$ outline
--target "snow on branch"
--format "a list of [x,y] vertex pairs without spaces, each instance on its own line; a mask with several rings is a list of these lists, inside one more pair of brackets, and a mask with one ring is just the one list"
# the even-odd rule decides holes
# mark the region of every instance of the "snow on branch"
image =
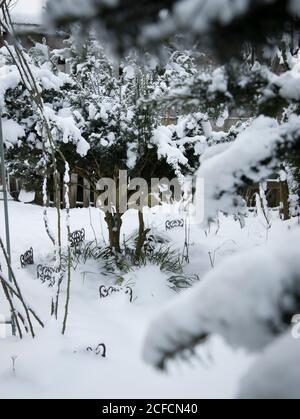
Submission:
[[90,147],[86,140],[82,137],[81,132],[77,126],[75,121],[71,113],[66,110],[63,110],[62,114],[57,114],[54,110],[47,106],[44,106],[44,114],[48,121],[49,125],[52,129],[53,138],[64,143],[68,143],[70,141],[77,145],[77,153],[82,156],[86,155]]
[[300,399],[300,339],[293,338],[291,330],[289,330],[268,347],[242,379],[240,385],[238,396],[241,399]]
[[252,121],[249,127],[242,131],[232,143],[221,152],[204,161],[201,166],[197,175],[205,180],[205,200],[206,210],[205,215],[207,219],[214,218],[220,210],[227,213],[234,213],[240,211],[245,205],[243,199],[236,194],[237,189],[251,183],[257,183],[265,180],[278,168],[279,162],[277,157],[283,144],[298,141],[300,132],[300,117],[292,115],[286,123],[279,125],[276,119],[260,116]]
[[264,95],[267,97],[273,97],[277,94],[288,101],[300,101],[300,62],[296,62],[292,69],[285,72],[279,75],[269,72],[269,77],[270,81],[269,85],[265,88]]
[[[85,156],[89,149],[89,145],[83,137],[71,113],[68,109],[64,109],[58,112],[54,110],[52,105],[48,104],[44,104],[44,116],[47,120],[51,128],[54,139],[58,142],[66,143],[70,141],[76,145],[78,154]],[[51,68],[50,60],[40,65],[34,64],[31,56],[23,50],[24,56],[28,64],[28,69],[34,78],[36,88],[39,93],[52,92],[60,92],[62,88],[74,84],[74,82],[68,74],[59,71],[55,72]],[[8,50],[4,48],[0,48],[0,55],[5,64],[0,69],[0,103],[6,112],[6,96],[9,89],[15,89],[23,84],[23,88],[30,90],[25,72],[25,69],[19,68],[15,65],[10,64],[12,57],[17,57],[17,53],[13,47],[7,46]],[[25,130],[28,124],[28,119],[20,120],[21,124],[14,120],[5,118],[3,119],[5,137],[4,139],[8,146],[15,145],[21,137],[25,137]],[[43,126],[43,120],[41,120],[37,125]],[[42,127],[40,129],[42,134]]]
[[[4,104],[4,98],[7,91],[7,90],[16,88],[20,82],[21,78],[15,66],[5,66],[5,65],[0,67],[0,104],[3,108]],[[2,56],[3,50],[1,48],[0,53]]]
[[11,119],[3,118],[2,122],[3,126],[3,133],[4,141],[7,147],[11,147],[13,145],[17,143],[19,138],[25,137],[25,131],[23,127],[15,121]]
[[220,334],[231,347],[242,347],[252,351],[260,350],[273,341],[276,336],[280,334],[290,326],[293,314],[299,312],[300,282],[300,261],[298,253],[298,245],[300,237],[300,229],[282,234],[270,245],[234,256],[226,260],[218,267],[206,275],[200,284],[180,295],[161,311],[150,325],[144,344],[143,356],[146,362],[161,368],[166,368],[166,362],[178,355],[184,355],[186,350],[192,351],[196,344],[205,341],[210,334]]
[[112,7],[116,6],[119,2],[119,0],[84,0],[86,1],[78,0],[50,0],[48,3],[48,10],[53,17],[58,20],[63,20],[83,18],[91,18],[98,14],[99,11],[106,7]]
[[219,23],[222,25],[227,25],[236,17],[246,12],[250,4],[250,0],[181,0],[176,3],[172,14],[159,25],[148,26],[145,30],[144,35],[147,38],[154,39],[159,36],[168,35],[186,27],[188,25],[189,29],[198,33],[202,33],[208,31],[213,23]]
[[[40,65],[34,64],[32,58],[25,50],[21,50],[28,64],[28,66],[34,77],[38,88],[40,92],[43,90],[52,90],[59,91],[65,84],[74,84],[71,78],[68,74],[58,71],[56,74],[51,67],[51,62],[46,62]],[[26,79],[25,69],[21,67],[17,68],[17,66],[11,63],[13,57],[17,59],[17,52],[13,46],[8,45],[5,47],[0,48],[0,54],[2,65],[0,68],[0,98],[2,105],[4,102],[4,97],[7,91],[7,90],[16,88],[20,82],[24,83]]]
[[186,154],[188,148],[193,148],[194,154],[198,156],[201,155],[208,145],[208,141],[213,134],[211,125],[206,114],[198,113],[180,116],[175,124],[157,127],[153,132],[152,142],[157,148],[158,159],[165,158],[167,162],[174,170],[176,175],[183,184],[184,180],[184,175],[182,171],[183,167],[187,168],[189,164],[189,161]]

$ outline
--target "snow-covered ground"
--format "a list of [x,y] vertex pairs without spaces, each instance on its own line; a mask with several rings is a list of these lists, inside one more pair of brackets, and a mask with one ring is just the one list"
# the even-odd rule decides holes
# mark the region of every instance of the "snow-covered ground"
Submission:
[[[65,295],[65,288],[62,292],[59,321],[50,318],[50,302],[53,291],[35,277],[37,263],[50,264],[53,253],[52,245],[44,229],[42,211],[40,207],[23,203],[9,202],[13,266],[20,285],[27,299],[46,323],[45,329],[39,331],[34,340],[27,336],[22,342],[11,336],[0,340],[0,398],[167,398],[231,398],[237,395],[240,381],[256,358],[242,351],[234,351],[225,344],[220,337],[215,336],[203,347],[198,350],[199,359],[194,359],[187,364],[180,361],[171,363],[167,373],[162,373],[145,364],[141,356],[144,338],[151,320],[164,304],[177,295],[167,286],[166,277],[156,266],[147,266],[127,274],[126,281],[133,287],[134,301],[130,303],[127,296],[119,294],[100,300],[98,288],[102,284],[107,284],[108,279],[101,273],[101,269],[96,261],[90,261],[85,265],[79,265],[72,278],[70,312],[66,336],[61,335]],[[231,255],[258,246],[263,246],[267,241],[278,240],[282,231],[297,220],[282,223],[274,213],[273,225],[267,236],[263,219],[249,215],[244,230],[231,218],[220,217],[220,226],[214,225],[208,230],[195,226],[191,227],[190,263],[185,272],[198,274],[201,279],[206,272]],[[107,237],[104,220],[97,209],[71,209],[71,230],[86,228],[86,240],[94,240],[94,230],[99,241]],[[167,214],[158,214],[153,210],[148,210],[145,216],[147,225],[163,231]],[[122,234],[129,235],[136,228],[137,214],[130,210],[124,217]],[[20,269],[19,256],[32,246],[34,250],[35,267]],[[179,228],[168,233],[175,248],[182,250],[184,243],[184,230]],[[95,348],[100,343],[105,343],[108,357],[104,358],[86,351],[87,347]],[[0,295],[0,314],[5,315],[9,313],[1,290]],[[4,238],[3,206],[0,202],[0,235]],[[54,228],[55,210],[49,209],[49,217]],[[0,261],[3,267],[4,262],[1,254]]]

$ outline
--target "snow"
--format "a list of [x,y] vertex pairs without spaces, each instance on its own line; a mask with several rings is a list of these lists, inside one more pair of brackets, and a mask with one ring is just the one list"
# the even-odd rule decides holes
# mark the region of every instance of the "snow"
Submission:
[[135,68],[133,66],[129,65],[127,66],[125,66],[123,70],[124,74],[125,81],[126,80],[133,80],[135,77]]
[[[38,331],[36,340],[27,338],[21,343],[10,337],[1,340],[0,377],[1,397],[46,398],[229,398],[243,395],[239,381],[259,358],[248,354],[242,349],[230,348],[228,343],[251,348],[267,345],[271,339],[267,325],[269,319],[275,322],[278,317],[273,304],[282,289],[281,284],[282,272],[299,272],[299,259],[288,255],[288,249],[284,252],[282,266],[279,265],[278,253],[284,233],[290,245],[299,238],[299,234],[286,232],[294,222],[282,223],[275,212],[267,246],[265,232],[260,218],[250,215],[243,230],[229,217],[220,216],[220,228],[213,224],[208,231],[193,226],[191,232],[190,263],[186,272],[200,274],[201,283],[192,290],[185,291],[179,297],[166,284],[166,275],[155,266],[149,265],[132,271],[125,275],[125,283],[133,288],[134,301],[131,305],[125,295],[116,295],[100,300],[98,285],[111,283],[109,279],[104,276],[98,262],[90,261],[85,265],[80,264],[72,277],[70,315],[66,337],[60,335],[62,306],[58,323],[50,319],[49,307],[52,290],[37,280],[34,267],[20,270],[18,256],[33,245],[35,263],[52,264],[51,245],[43,225],[43,208],[10,201],[9,207],[12,240],[13,266],[24,293],[46,323],[46,329]],[[197,295],[197,307],[206,311],[200,317],[191,315],[188,327],[193,327],[196,319],[210,329],[212,334],[203,347],[197,347],[196,352],[201,361],[191,360],[192,367],[183,363],[169,364],[167,376],[144,363],[141,357],[142,352],[152,353],[167,319],[161,320],[151,337],[144,340],[150,326],[167,303],[176,306],[175,323],[180,319],[181,308],[176,301],[178,297],[187,300],[193,291],[201,290],[202,296]],[[94,240],[94,234],[90,224],[88,209],[75,209],[70,211],[71,231],[85,227],[87,240]],[[162,213],[156,208],[145,210],[146,225],[162,231],[166,218],[179,216],[171,206],[168,213],[167,206]],[[136,227],[137,212],[131,210],[124,215],[122,233],[128,237]],[[101,341],[107,345],[108,357],[104,359],[86,351],[87,346],[96,347]],[[182,249],[184,240],[184,230],[178,229],[168,233],[176,249]],[[101,231],[99,210],[91,208],[92,225],[99,236]],[[51,229],[55,229],[55,209],[49,207],[48,214]],[[261,278],[254,282],[252,273],[257,265],[260,269]],[[16,355],[16,376],[12,371],[11,355]],[[192,304],[185,310],[181,322],[187,321]],[[260,340],[256,344],[253,329],[258,320],[257,336]],[[213,255],[215,270],[211,269],[208,252]],[[254,291],[255,285],[260,280],[262,286],[259,293]],[[226,319],[234,322],[232,330],[226,326]],[[223,281],[216,279],[217,272],[222,272]],[[63,225],[63,237],[66,245],[66,231]],[[230,304],[221,304],[224,298],[229,299]],[[4,225],[0,222],[0,235],[4,230]],[[62,302],[66,291],[64,286],[62,292]],[[246,296],[249,290],[251,298],[247,301]],[[4,266],[3,259],[0,255],[0,263]],[[107,233],[104,229],[104,236],[107,241]],[[106,225],[102,214],[102,225]],[[169,324],[168,335],[172,329]],[[245,276],[245,283],[240,286]]]
[[50,123],[54,124],[54,129],[53,127],[52,132],[56,138],[57,136],[57,130],[60,134],[61,140],[65,143],[71,141],[77,145],[77,153],[82,156],[86,155],[90,147],[87,141],[82,137],[81,132],[77,126],[73,117],[65,108],[62,113],[56,114],[54,110],[47,106],[44,106],[44,113],[47,119]]
[[223,127],[225,122],[229,116],[228,109],[226,108],[221,114],[218,118],[216,122],[217,127],[219,128]]
[[[45,322],[45,330],[37,329],[36,340],[26,337],[21,343],[9,334],[1,340],[0,375],[0,397],[145,398],[200,398],[299,397],[299,367],[293,369],[293,363],[299,364],[299,299],[300,293],[299,218],[283,222],[278,211],[267,208],[266,181],[276,173],[282,181],[292,182],[293,174],[286,163],[279,162],[279,152],[300,138],[300,117],[292,113],[297,109],[292,102],[300,100],[298,59],[289,57],[290,70],[277,76],[266,67],[255,64],[251,76],[241,79],[240,86],[244,88],[258,76],[267,84],[260,97],[262,102],[278,95],[292,103],[284,112],[284,119],[260,116],[236,125],[228,132],[214,131],[206,113],[196,112],[178,116],[176,124],[161,126],[160,104],[154,114],[149,149],[155,147],[159,159],[165,159],[177,176],[185,194],[196,169],[198,178],[204,179],[205,224],[193,224],[181,203],[144,209],[145,226],[167,238],[167,242],[183,261],[188,239],[190,263],[184,263],[184,273],[197,278],[187,290],[174,290],[169,273],[156,265],[154,259],[144,264],[132,263],[126,272],[117,271],[115,277],[109,272],[103,259],[74,260],[71,269],[71,294],[66,336],[61,333],[65,302],[69,289],[65,279],[62,284],[58,319],[54,322],[49,310],[56,290],[36,278],[36,265],[20,269],[20,255],[33,246],[35,263],[58,267],[59,242],[51,232],[57,230],[57,211],[47,207],[47,172],[43,172],[43,208],[29,204],[35,197],[34,193],[21,190],[18,202],[9,202],[12,244],[12,263],[23,292]],[[98,58],[91,49],[88,63],[97,69],[82,95],[75,91],[42,106],[43,118],[25,117],[11,109],[11,100],[4,111],[3,123],[4,141],[9,148],[26,141],[33,147],[37,134],[27,131],[31,126],[42,139],[45,133],[45,118],[51,131],[54,146],[72,142],[81,158],[86,156],[92,146],[98,154],[99,146],[115,149],[118,142],[123,146],[129,138],[122,163],[133,169],[139,160],[139,142],[138,105],[147,105],[148,99],[169,99],[175,115],[177,99],[190,97],[194,110],[200,103],[193,99],[199,85],[204,101],[225,98],[224,105],[217,105],[217,126],[221,127],[229,115],[226,102],[235,102],[228,91],[228,76],[224,67],[198,74],[189,53],[174,53],[164,75],[152,80],[146,74],[141,80],[146,102],[136,101],[132,85],[139,68],[131,61],[124,69],[124,78],[112,79],[113,67],[105,60],[100,49]],[[249,8],[250,0],[181,0],[161,23],[160,30],[170,32],[177,28],[184,29],[188,23],[192,30],[204,32],[214,23],[226,24]],[[66,257],[69,232],[85,228],[86,240],[96,240],[103,248],[108,240],[104,216],[97,208],[70,210],[69,191],[71,164],[64,162],[64,189],[66,209],[61,212],[63,252]],[[40,92],[51,93],[66,91],[73,80],[65,73],[53,72],[46,45],[37,45],[39,67],[26,55]],[[50,4],[58,17],[92,17],[97,7],[118,4],[113,0],[77,2],[51,0]],[[1,48],[0,87],[0,103],[4,104],[6,92],[20,85],[20,77],[15,66],[8,66],[7,51]],[[123,217],[121,237],[132,244],[137,225],[137,212],[131,209]],[[236,193],[239,188],[259,182],[255,212],[247,210],[244,199]],[[132,302],[123,291],[100,299],[99,286],[112,286],[132,288]],[[186,227],[165,232],[166,219],[185,219]],[[289,200],[293,216],[299,214],[297,182]],[[8,318],[9,308],[0,288],[0,318]],[[105,359],[86,349],[104,343],[108,354]],[[89,65],[78,64],[78,79],[87,75]],[[180,362],[180,357],[191,360],[193,368]],[[0,217],[0,236],[4,236],[3,218]],[[166,368],[169,375],[163,375],[154,367]],[[103,170],[107,164],[99,159],[99,163]],[[6,266],[1,253],[0,264]],[[41,150],[42,144],[37,142],[37,150]],[[175,357],[179,361],[177,366],[172,361]],[[45,142],[45,154],[50,143]]]
[[227,86],[227,81],[225,73],[224,68],[220,67],[213,71],[212,78],[212,82],[208,90],[210,93],[214,93],[219,92],[223,93],[227,92],[228,84]]
[[77,153],[81,156],[86,156],[90,148],[90,146],[88,142],[81,136],[77,144],[77,150],[76,148]]
[[[54,90],[58,91],[66,84],[73,84],[72,80],[68,74],[61,72],[54,74],[51,70],[49,62],[47,62],[39,66],[34,65],[28,55],[24,56],[28,59],[28,63],[37,83],[38,87],[48,90],[54,89]],[[21,78],[17,68],[15,65],[8,65],[5,61],[9,59],[8,52],[4,46],[0,50],[2,62],[0,68],[0,103],[3,108],[4,104],[4,97],[7,91],[7,90],[16,88],[21,81]],[[12,54],[13,52],[12,48],[11,50]]]
[[[243,184],[242,178],[250,179],[254,183],[268,178],[270,174],[274,172],[274,167],[271,160],[270,165],[260,166],[260,162],[266,160],[271,156],[275,154],[278,146],[283,140],[283,135],[285,135],[285,130],[293,131],[298,129],[299,120],[297,118],[280,127],[275,119],[263,116],[260,116],[251,123],[250,126],[240,133],[237,137],[235,141],[228,146],[221,146],[214,149],[217,153],[210,158],[206,155],[198,172],[198,177],[204,179],[205,183],[205,194],[206,218],[215,217],[219,210],[227,212],[236,211],[237,203],[237,197],[233,194],[234,190],[238,184]],[[239,205],[243,207],[242,200]]]
[[35,199],[35,192],[29,191],[25,191],[27,190],[22,189],[19,194],[18,199],[20,202],[27,203],[33,202]]
[[[234,348],[241,347],[251,351],[258,352],[269,344],[271,349],[258,362],[258,366],[262,366],[265,359],[266,372],[261,368],[257,369],[262,372],[261,389],[271,396],[272,392],[269,383],[264,387],[263,375],[272,373],[272,367],[277,363],[284,365],[278,367],[278,375],[286,366],[286,358],[281,356],[282,350],[276,350],[276,341],[272,350],[274,338],[289,327],[282,321],[289,316],[290,320],[299,308],[296,300],[300,287],[299,279],[300,265],[297,243],[300,237],[300,227],[292,232],[288,230],[284,231],[277,230],[268,244],[255,249],[226,258],[223,263],[203,277],[201,283],[179,296],[160,311],[153,320],[148,331],[144,346],[144,359],[150,364],[159,366],[170,357],[170,353],[183,352],[184,348],[189,348],[197,343],[205,342],[210,335],[220,334],[228,344]],[[259,381],[255,367],[250,375],[250,394],[255,395],[255,383]],[[291,333],[287,345],[288,352],[294,359],[299,347],[292,343],[293,338]],[[299,389],[290,394],[299,394]],[[292,382],[295,378],[293,374],[290,378]],[[296,374],[298,382],[300,376]],[[291,391],[289,386],[286,391]]]
[[[43,225],[43,209],[29,204],[10,202],[9,207],[12,241],[12,256],[14,269],[24,294],[46,323],[46,328],[39,331],[35,341],[28,338],[20,342],[11,337],[1,340],[0,377],[1,397],[44,398],[189,398],[234,398],[238,392],[239,381],[255,359],[241,350],[232,350],[220,336],[213,335],[205,348],[196,349],[201,361],[192,360],[192,367],[183,363],[170,365],[168,374],[162,374],[143,362],[141,357],[144,339],[150,321],[165,304],[177,298],[177,294],[166,286],[166,276],[155,266],[146,266],[126,274],[125,282],[133,288],[134,302],[130,304],[128,300],[120,295],[109,297],[100,301],[98,287],[102,284],[107,284],[111,281],[104,276],[98,262],[90,261],[85,265],[80,264],[72,276],[70,312],[66,337],[60,336],[63,308],[62,304],[58,322],[52,321],[49,312],[52,290],[36,279],[35,266],[20,270],[19,255],[32,246],[34,250],[35,263],[52,264],[53,250]],[[191,235],[190,264],[186,270],[191,274],[197,272],[201,277],[211,270],[208,251],[215,252],[215,263],[216,267],[232,253],[265,243],[264,229],[256,218],[249,218],[246,229],[242,230],[233,220],[222,217],[219,233],[215,235],[216,225],[206,235],[203,229],[192,228]],[[71,209],[71,231],[85,227],[87,240],[94,240],[94,235],[90,223],[88,209]],[[155,208],[145,211],[146,224],[162,231],[168,212],[162,214]],[[137,213],[132,210],[124,215],[122,233],[128,237],[136,227]],[[87,346],[96,347],[101,341],[107,345],[107,358],[103,359],[85,350]],[[184,242],[184,230],[178,229],[168,233],[175,247],[181,250]],[[91,219],[99,240],[101,229],[99,210],[91,208]],[[54,208],[48,208],[48,216],[51,230],[55,229],[56,217]],[[16,355],[16,376],[12,371],[11,355]],[[65,286],[62,287],[62,303],[65,298]],[[0,230],[3,238],[4,225],[0,221]],[[63,238],[66,245],[66,231],[63,225]],[[106,225],[102,214],[102,225]],[[0,213],[4,205],[0,203]],[[5,266],[0,255],[0,263]],[[108,233],[104,230],[106,241]],[[229,236],[234,242],[228,241]]]
[[118,4],[119,0],[85,0],[84,2],[81,0],[49,0],[48,3],[53,17],[59,18],[63,18],[67,16],[76,17],[74,18],[83,17],[93,17],[97,11],[97,7],[102,6],[107,6],[112,7]]
[[174,296],[174,293],[168,285],[167,280],[168,276],[160,270],[158,266],[152,265],[147,266],[143,267],[135,272],[129,274],[127,278],[125,275],[125,283],[134,283],[133,287],[134,295],[137,296],[135,301],[139,305],[154,304],[159,305],[170,299]]
[[290,330],[281,337],[276,340],[272,345],[268,346],[260,358],[254,364],[242,379],[239,392],[239,398],[246,399],[300,399],[300,339],[294,339]]
[[[0,181],[0,201],[3,201],[4,198],[2,190],[3,187]],[[7,196],[9,201],[12,201],[13,199],[8,191]]]
[[166,158],[168,164],[172,166],[181,184],[184,184],[184,176],[181,168],[188,165],[188,160],[184,153],[186,153],[185,146],[188,145],[193,146],[196,154],[201,155],[208,146],[208,138],[213,135],[212,128],[207,115],[198,112],[192,114],[179,116],[176,124],[165,126],[159,126],[153,131],[153,135],[151,141],[157,148],[158,159]]
[[250,4],[250,0],[212,0],[208,1],[204,0],[181,0],[175,4],[173,12],[158,25],[151,25],[145,28],[144,33],[145,39],[162,37],[165,34],[173,33],[181,29],[188,28],[189,31],[193,31],[197,33],[202,33],[209,30],[213,23],[219,23],[222,25],[227,25],[236,17],[246,12]]
[[39,25],[43,23],[42,16],[42,10],[46,3],[46,0],[18,0],[15,4],[11,9],[12,18],[14,23],[23,24],[37,24]]
[[58,72],[58,74],[54,74],[49,68],[49,64],[45,63],[40,67],[36,67],[32,66],[32,70],[34,75],[36,79],[40,81],[42,88],[49,90],[53,89],[55,90],[59,90],[64,84],[68,83],[72,83],[70,76],[67,74],[62,72]]
[[4,141],[8,147],[12,146],[16,144],[17,144],[19,138],[21,138],[25,136],[25,131],[23,127],[13,120],[5,118],[2,119],[2,123],[3,135]]
[[300,77],[300,64],[298,61],[291,70],[285,72],[273,80],[274,85],[279,86],[279,94],[284,98],[291,100],[300,100],[300,89],[299,85]]
[[[4,104],[4,98],[5,94],[8,89],[14,89],[19,83],[21,78],[15,66],[10,67],[6,66],[1,66],[0,69],[0,104],[3,108]],[[1,52],[3,52],[3,49],[1,49]]]
[[89,119],[92,120],[96,119],[96,118],[98,111],[94,104],[90,102],[88,110],[89,115]]
[[159,158],[166,157],[169,164],[177,166],[179,163],[184,165],[188,163],[187,159],[180,150],[172,145],[172,139],[173,133],[169,127],[160,126],[154,131],[153,136],[153,143],[157,145],[158,149],[158,154]]

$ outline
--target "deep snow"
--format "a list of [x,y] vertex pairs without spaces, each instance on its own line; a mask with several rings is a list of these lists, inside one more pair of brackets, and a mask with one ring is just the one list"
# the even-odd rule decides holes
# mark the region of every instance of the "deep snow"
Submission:
[[[42,211],[40,207],[28,204],[9,202],[12,243],[12,259],[17,278],[27,299],[36,309],[46,324],[46,328],[39,331],[36,339],[27,338],[21,342],[10,336],[0,340],[0,398],[49,398],[53,397],[88,398],[231,398],[237,396],[240,379],[247,371],[256,358],[240,350],[231,350],[219,336],[213,336],[207,345],[197,351],[201,360],[193,359],[189,364],[174,362],[169,365],[168,373],[162,373],[143,363],[141,354],[144,338],[151,320],[162,306],[177,295],[166,286],[166,277],[156,266],[147,266],[127,274],[126,281],[133,286],[135,299],[131,305],[126,296],[119,294],[100,300],[98,289],[100,284],[107,284],[107,280],[102,274],[95,260],[79,266],[72,278],[70,312],[66,336],[62,337],[61,332],[65,295],[65,289],[62,293],[59,322],[50,319],[50,299],[53,291],[36,279],[35,267],[20,269],[19,256],[32,246],[34,250],[35,263],[51,264],[51,244],[44,229]],[[205,272],[212,270],[209,251],[215,266],[230,255],[264,244],[267,240],[265,227],[259,218],[250,215],[243,230],[232,218],[221,218],[220,229],[214,224],[208,231],[192,225],[190,255],[191,261],[185,271],[198,274],[201,278]],[[88,209],[71,209],[71,226],[73,230],[85,227],[87,240],[94,239],[93,228],[99,241],[102,237],[100,215],[98,209],[91,209],[92,229]],[[147,210],[145,217],[147,224],[163,230],[167,214],[155,214],[155,210]],[[130,211],[124,217],[123,232],[127,237],[136,226],[137,213]],[[288,228],[287,223],[281,223],[275,214],[272,228],[268,236],[269,241],[279,237],[280,231]],[[183,248],[184,229],[176,229],[168,233],[178,250]],[[86,351],[87,346],[94,348],[103,341],[107,347],[107,359]],[[8,316],[8,311],[1,290],[0,295],[0,313]],[[0,203],[0,233],[4,238],[3,203]],[[49,217],[54,229],[55,210],[49,209]],[[102,215],[103,235],[107,237]],[[12,366],[15,357],[15,373]],[[3,259],[0,255],[0,261],[3,266]]]

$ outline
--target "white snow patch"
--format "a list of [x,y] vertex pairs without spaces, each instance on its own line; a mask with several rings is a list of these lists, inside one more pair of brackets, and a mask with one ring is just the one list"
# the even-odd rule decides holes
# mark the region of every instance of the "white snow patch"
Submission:
[[239,398],[246,399],[300,399],[300,339],[294,339],[290,330],[283,335],[268,346],[262,355],[254,364],[241,381],[239,393]]
[[292,232],[283,233],[268,245],[227,258],[219,267],[210,272],[205,276],[200,284],[185,292],[163,309],[152,322],[148,332],[144,347],[144,358],[149,364],[158,365],[161,361],[164,355],[176,349],[177,345],[188,347],[191,341],[197,337],[206,336],[217,333],[223,337],[227,343],[234,347],[242,347],[252,351],[259,351],[274,340],[274,330],[278,333],[285,327],[282,322],[283,310],[292,310],[295,303],[291,296],[295,295],[300,286],[299,281],[300,264],[299,251],[297,245],[300,238],[300,228]]
[[18,140],[23,137],[25,136],[25,132],[24,128],[15,121],[10,119],[4,118],[2,120],[3,134],[4,142],[6,142],[8,147],[17,144]]
[[35,192],[33,191],[27,191],[23,189],[22,189],[19,194],[18,199],[20,202],[27,203],[33,202],[35,199]]

